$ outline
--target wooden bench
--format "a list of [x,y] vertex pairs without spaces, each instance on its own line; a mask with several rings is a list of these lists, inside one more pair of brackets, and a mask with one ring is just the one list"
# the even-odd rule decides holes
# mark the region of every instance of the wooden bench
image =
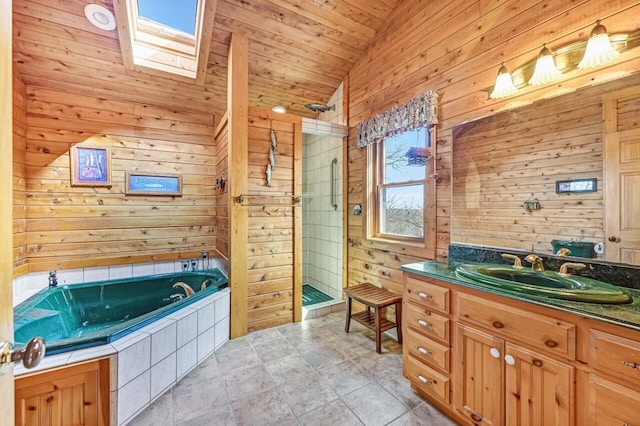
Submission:
[[[347,299],[345,332],[349,333],[350,320],[353,319],[376,333],[376,352],[381,354],[381,336],[382,332],[397,327],[398,343],[402,343],[401,319],[402,313],[402,295],[393,293],[387,290],[377,287],[370,283],[364,283],[352,287],[346,288],[345,292]],[[382,316],[382,309],[395,304],[396,323],[390,321]],[[352,300],[355,300],[367,306],[365,311],[352,314]],[[374,313],[370,312],[373,307]]]

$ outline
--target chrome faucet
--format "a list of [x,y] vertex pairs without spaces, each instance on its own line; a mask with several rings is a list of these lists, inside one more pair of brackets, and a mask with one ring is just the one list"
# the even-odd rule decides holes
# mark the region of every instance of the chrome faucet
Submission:
[[530,254],[525,257],[525,261],[532,264],[532,269],[536,271],[543,272],[544,272],[544,268],[542,258],[534,254]]
[[57,277],[56,272],[54,269],[53,271],[49,271],[49,288],[52,288],[57,286],[58,282],[57,281]]

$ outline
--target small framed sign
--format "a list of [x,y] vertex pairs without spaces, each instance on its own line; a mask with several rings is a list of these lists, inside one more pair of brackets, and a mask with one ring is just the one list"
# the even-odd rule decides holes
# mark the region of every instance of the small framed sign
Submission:
[[151,195],[174,196],[181,196],[181,175],[175,174],[163,174],[141,173],[126,172],[126,186],[125,193],[128,195]]
[[572,180],[556,181],[556,193],[574,193],[593,192],[597,191],[597,178],[587,178],[585,179],[576,179]]

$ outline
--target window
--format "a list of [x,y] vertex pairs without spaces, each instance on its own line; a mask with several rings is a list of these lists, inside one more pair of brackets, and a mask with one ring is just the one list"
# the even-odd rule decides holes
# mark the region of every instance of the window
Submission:
[[[430,242],[432,235],[431,229],[435,222],[432,217],[434,202],[434,186],[433,179],[427,179],[432,173],[430,163],[432,131],[422,128],[386,138],[381,142],[369,146],[371,170],[370,211],[370,222],[369,233],[370,237],[401,242],[410,242],[426,246],[433,246]],[[425,224],[429,225],[426,229]]]
[[171,73],[179,76],[195,79],[196,83],[204,84],[216,2],[211,0],[185,0],[178,2],[170,0],[126,0],[113,3],[118,22],[126,22],[126,26],[118,26],[119,35],[124,62],[129,68],[137,70],[144,69]]

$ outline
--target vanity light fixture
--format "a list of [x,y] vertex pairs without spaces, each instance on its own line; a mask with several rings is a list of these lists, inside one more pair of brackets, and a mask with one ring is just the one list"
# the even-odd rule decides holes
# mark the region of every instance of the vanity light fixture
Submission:
[[517,89],[513,83],[513,81],[511,73],[504,63],[502,63],[497,76],[495,85],[493,90],[490,95],[490,99],[497,99],[507,97],[512,95],[516,93]]
[[560,78],[562,74],[557,68],[551,50],[544,44],[542,49],[539,54],[536,63],[533,75],[529,81],[529,84],[534,85],[538,85],[547,84]]
[[115,18],[112,12],[105,7],[101,5],[97,4],[87,4],[84,9],[84,13],[89,22],[98,28],[103,30],[110,31],[115,29],[116,25]]
[[612,47],[606,28],[597,20],[595,26],[592,30],[586,47],[585,53],[581,61],[578,65],[578,69],[586,69],[607,64],[615,59],[619,56],[619,52]]
[[279,105],[277,106],[272,107],[272,111],[274,112],[283,114],[286,113],[286,108],[282,106]]

